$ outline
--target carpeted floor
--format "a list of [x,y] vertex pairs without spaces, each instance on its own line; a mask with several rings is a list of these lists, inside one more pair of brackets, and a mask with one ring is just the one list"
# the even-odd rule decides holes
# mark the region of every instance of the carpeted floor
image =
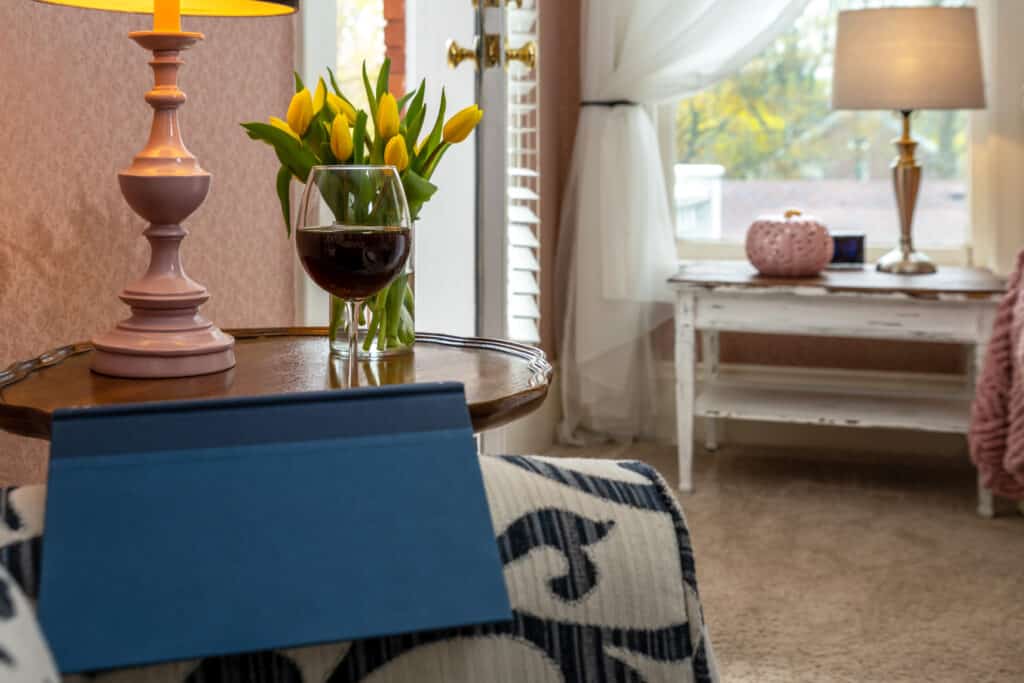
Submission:
[[[698,454],[695,494],[681,497],[694,540],[700,588],[724,683],[875,682],[918,681],[957,682],[1024,681],[1024,517],[1015,514],[989,521],[975,516],[974,471],[964,460],[921,456],[892,458],[857,454],[779,453],[725,447],[716,454]],[[557,450],[564,455],[640,459],[656,467],[675,484],[675,451],[671,446],[639,445]]]

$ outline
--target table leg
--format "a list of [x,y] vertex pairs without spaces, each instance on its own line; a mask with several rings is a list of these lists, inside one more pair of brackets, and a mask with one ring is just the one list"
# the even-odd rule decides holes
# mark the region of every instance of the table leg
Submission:
[[[983,369],[988,344],[994,323],[995,311],[981,313],[979,320],[979,337],[972,350],[973,352],[968,359],[968,374],[969,390],[972,396],[976,393],[977,384]],[[995,498],[993,493],[983,485],[979,474],[977,482],[978,500],[977,515],[990,519],[995,517]]]
[[[701,333],[702,337],[703,378],[705,386],[708,387],[718,379],[720,354],[719,347],[719,332],[715,330],[706,330]],[[717,451],[719,441],[718,437],[719,419],[708,417],[704,419],[705,431],[705,444],[707,451]]]
[[995,502],[993,493],[982,485],[980,474],[977,481],[978,501],[977,514],[982,517],[990,519],[995,517]]
[[676,379],[676,399],[679,481],[679,489],[684,492],[694,491],[692,471],[693,449],[693,435],[695,400],[695,362],[696,358],[695,315],[695,297],[693,293],[680,290],[677,295],[675,319],[676,327],[675,357]]

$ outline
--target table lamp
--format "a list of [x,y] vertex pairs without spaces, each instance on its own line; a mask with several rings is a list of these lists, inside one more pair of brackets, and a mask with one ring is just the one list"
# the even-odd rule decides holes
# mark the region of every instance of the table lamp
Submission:
[[893,140],[899,155],[891,165],[901,230],[899,246],[878,260],[877,269],[884,272],[904,274],[934,273],[937,266],[924,254],[914,250],[911,227],[923,170],[913,157],[917,144],[910,135],[911,112],[920,109],[976,109],[986,107],[975,8],[917,8],[891,8],[845,11],[839,13],[834,64],[832,109],[897,110],[902,114],[902,137]]
[[194,376],[222,371],[234,367],[234,339],[200,315],[199,307],[210,299],[207,289],[184,274],[179,248],[187,232],[180,224],[200,206],[208,193],[211,178],[184,145],[176,112],[187,98],[177,85],[177,71],[183,63],[180,53],[205,37],[201,33],[181,31],[181,15],[229,16],[269,16],[289,14],[298,10],[298,0],[36,0],[51,4],[121,12],[153,13],[153,30],[130,32],[129,37],[154,55],[150,64],[155,72],[155,87],[144,96],[155,111],[149,141],[130,166],[118,174],[121,192],[134,211],[150,223],[144,234],[152,247],[148,272],[124,289],[119,297],[131,307],[131,315],[113,329],[94,338],[93,371],[107,375],[136,378],[165,378]]

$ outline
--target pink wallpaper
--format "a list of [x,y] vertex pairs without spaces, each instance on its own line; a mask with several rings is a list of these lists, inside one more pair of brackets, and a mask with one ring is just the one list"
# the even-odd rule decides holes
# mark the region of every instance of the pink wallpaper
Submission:
[[[123,203],[115,175],[146,142],[151,110],[141,97],[152,83],[147,53],[126,37],[128,31],[150,27],[147,17],[49,6],[22,0],[0,2],[0,121],[0,157],[4,176],[0,180],[0,365],[30,357],[59,344],[82,340],[119,319],[127,310],[115,296],[122,286],[144,269],[149,251],[141,232],[145,224]],[[183,250],[187,272],[210,289],[214,297],[203,312],[223,327],[293,324],[293,257],[284,233],[274,189],[276,161],[270,149],[249,140],[237,123],[283,113],[290,96],[294,33],[292,18],[207,19],[187,17],[184,29],[202,31],[207,39],[186,53],[180,84],[190,99],[181,112],[185,143],[214,177],[210,197],[186,224],[191,232]],[[46,444],[0,434],[0,483],[38,480],[44,476]]]

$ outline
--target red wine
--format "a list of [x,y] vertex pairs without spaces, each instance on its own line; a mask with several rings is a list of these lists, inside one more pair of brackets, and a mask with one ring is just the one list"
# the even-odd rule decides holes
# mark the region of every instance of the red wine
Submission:
[[362,300],[375,294],[386,286],[403,271],[411,249],[411,232],[409,228],[387,227],[322,226],[297,229],[296,236],[298,254],[305,270],[318,286],[341,299]]

